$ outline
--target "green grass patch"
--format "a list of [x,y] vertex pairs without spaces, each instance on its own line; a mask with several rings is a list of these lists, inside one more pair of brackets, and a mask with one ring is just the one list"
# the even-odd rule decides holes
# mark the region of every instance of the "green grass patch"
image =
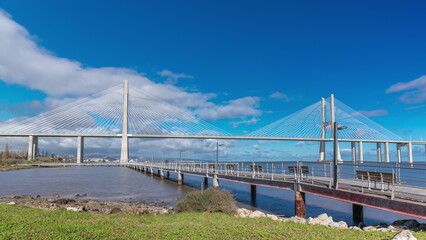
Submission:
[[[396,233],[365,232],[327,228],[322,226],[315,226],[284,222],[273,221],[267,218],[252,219],[248,218],[239,218],[221,213],[182,213],[170,215],[154,216],[142,216],[131,214],[121,214],[107,215],[83,213],[78,213],[62,210],[49,211],[14,205],[0,205],[0,239],[334,239],[389,239]],[[426,233],[413,233],[419,239],[426,239]]]

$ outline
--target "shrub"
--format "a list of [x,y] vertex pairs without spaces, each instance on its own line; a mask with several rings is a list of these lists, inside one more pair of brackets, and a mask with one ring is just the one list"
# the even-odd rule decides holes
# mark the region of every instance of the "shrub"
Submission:
[[189,193],[187,197],[183,200],[178,203],[175,208],[176,212],[221,212],[229,214],[235,214],[237,210],[236,203],[235,199],[230,192],[224,190],[218,191],[212,188],[208,188],[210,189],[200,191],[196,191]]

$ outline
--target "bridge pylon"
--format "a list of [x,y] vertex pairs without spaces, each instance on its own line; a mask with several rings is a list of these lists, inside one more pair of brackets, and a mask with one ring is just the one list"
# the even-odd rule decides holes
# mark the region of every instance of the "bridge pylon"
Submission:
[[128,101],[129,91],[128,80],[124,80],[123,95],[123,116],[122,127],[121,150],[120,163],[128,163],[129,152],[128,139]]

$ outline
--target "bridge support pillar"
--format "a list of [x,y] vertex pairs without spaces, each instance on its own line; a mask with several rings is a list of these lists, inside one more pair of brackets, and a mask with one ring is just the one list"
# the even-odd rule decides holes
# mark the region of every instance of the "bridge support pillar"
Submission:
[[363,223],[363,205],[353,204],[353,222],[354,226],[359,226],[360,223]]
[[296,191],[295,192],[295,214],[297,217],[306,218],[306,209],[305,194],[304,192]]
[[178,185],[182,185],[183,184],[183,180],[184,176],[179,170],[178,175]]
[[170,179],[170,171],[167,171],[167,173],[166,178],[169,179]]
[[396,144],[397,148],[397,162],[400,163],[401,163],[401,144],[398,143]]
[[164,170],[162,169],[158,171],[160,171],[160,173],[159,176],[160,174],[160,179],[163,180],[164,180]]
[[363,144],[360,140],[360,142],[358,142],[358,156],[359,154],[358,158],[358,162],[360,163],[363,163]]
[[381,147],[381,143],[376,143],[377,158],[377,162],[382,162],[382,154]]
[[351,142],[351,147],[352,163],[355,164],[356,162],[356,147],[355,142]]
[[154,171],[152,167],[150,169],[150,175],[153,176],[154,175]]
[[208,188],[208,176],[205,176],[203,182],[203,188],[206,189]]
[[213,188],[217,190],[219,190],[219,183],[216,173],[213,178]]
[[82,136],[78,136],[77,141],[77,163],[79,164],[83,161],[84,157],[84,137]]
[[253,199],[257,198],[256,197],[257,186],[252,184],[250,185],[251,187],[251,198]]
[[28,155],[27,159],[30,161],[35,159],[37,157],[38,153],[38,137],[36,136],[29,136],[28,147]]
[[129,96],[128,80],[125,80],[124,83],[123,93],[124,97],[123,104],[123,112],[122,129],[121,150],[120,164],[121,163],[128,163],[129,154],[128,129],[128,94]]
[[147,174],[147,167],[145,166],[144,165],[143,170],[144,174]]
[[384,160],[387,164],[388,163],[390,162],[389,155],[389,144],[390,143],[386,142],[384,144]]
[[412,164],[413,162],[412,146],[412,142],[408,142],[407,148],[408,156],[408,163]]

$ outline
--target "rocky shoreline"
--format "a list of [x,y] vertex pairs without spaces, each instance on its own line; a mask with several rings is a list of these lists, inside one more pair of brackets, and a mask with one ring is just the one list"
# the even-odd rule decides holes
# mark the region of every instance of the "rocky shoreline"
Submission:
[[[19,205],[48,210],[53,210],[62,209],[77,212],[87,212],[97,214],[131,213],[141,215],[162,215],[175,213],[173,208],[165,207],[163,202],[153,203],[139,202],[135,203],[131,202],[114,202],[108,201],[78,200],[66,198],[62,198],[58,195],[54,195],[49,199],[40,198],[40,196],[21,195],[23,196],[15,196],[11,198],[0,198],[0,204]],[[255,211],[243,208],[239,208],[235,217],[250,218],[266,217],[276,221],[291,222],[305,224],[324,226],[332,228],[345,229],[360,231],[400,232],[392,239],[408,239],[412,240],[416,239],[409,231],[426,231],[426,224],[417,221],[413,219],[401,220],[395,221],[390,225],[384,223],[368,226],[363,225],[355,226],[350,226],[344,221],[335,222],[332,217],[324,213],[314,218],[310,217],[306,219],[299,217],[282,217],[272,214],[268,214],[258,210]],[[74,198],[86,197],[86,194],[77,194]]]
[[[85,200],[77,200],[66,198],[62,198],[58,195],[54,195],[49,199],[44,199],[39,196],[34,196],[25,195],[21,196],[15,196],[11,198],[0,198],[0,204],[20,205],[48,210],[64,209],[69,211],[82,212],[86,212],[102,214],[127,213],[142,215],[161,215],[173,213],[173,209],[165,207],[163,203],[148,204],[144,202],[139,202],[135,203],[131,202],[112,202]],[[85,197],[84,193],[83,195],[77,194],[76,197]]]
[[390,225],[384,223],[380,223],[375,225],[367,226],[361,224],[358,226],[349,226],[345,221],[334,222],[332,217],[327,215],[326,213],[321,214],[314,218],[310,217],[307,219],[295,216],[289,218],[285,217],[281,217],[271,214],[267,214],[262,212],[258,210],[254,211],[243,208],[239,208],[236,217],[246,217],[253,218],[264,217],[269,218],[275,221],[291,222],[303,224],[326,226],[326,227],[344,229],[348,229],[360,231],[369,231],[392,232],[399,232],[393,239],[402,239],[415,240],[415,238],[410,231],[426,231],[426,223],[419,223],[416,219],[399,220],[395,221]]

